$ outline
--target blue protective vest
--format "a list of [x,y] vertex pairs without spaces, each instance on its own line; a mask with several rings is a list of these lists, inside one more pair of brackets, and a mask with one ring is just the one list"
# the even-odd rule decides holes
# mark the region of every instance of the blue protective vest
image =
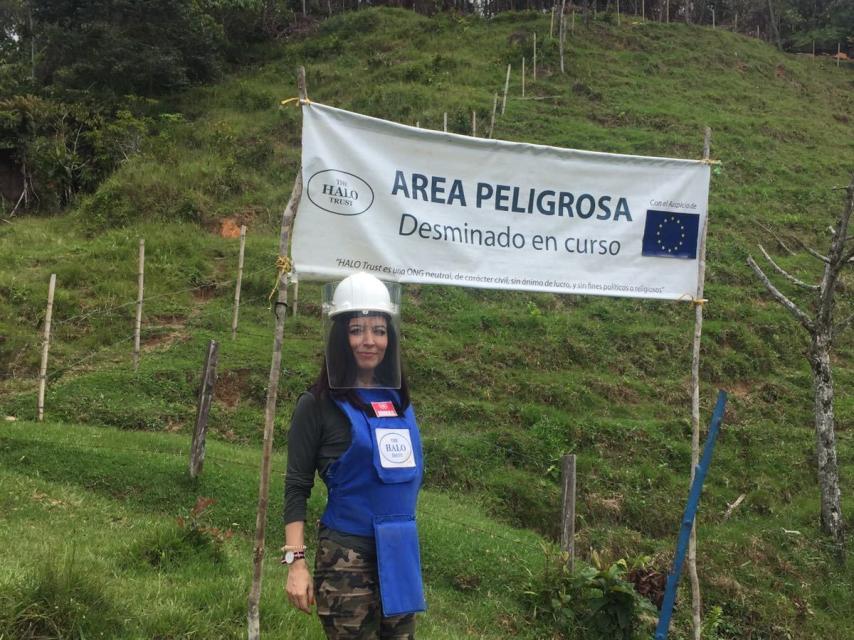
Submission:
[[[417,497],[423,477],[423,460],[420,437],[412,406],[407,408],[403,416],[387,417],[372,417],[345,401],[335,400],[351,422],[351,445],[343,455],[329,467],[324,479],[328,489],[328,503],[321,520],[325,526],[344,533],[375,538],[383,616],[390,616],[426,610],[420,564],[420,556],[415,516]],[[366,404],[392,401],[399,403],[398,394],[391,389],[361,389],[357,392]]]

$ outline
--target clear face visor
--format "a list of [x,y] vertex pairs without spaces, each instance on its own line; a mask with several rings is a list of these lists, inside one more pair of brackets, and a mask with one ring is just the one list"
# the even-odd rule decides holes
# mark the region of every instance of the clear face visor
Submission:
[[338,283],[330,283],[323,286],[323,330],[325,341],[325,355],[330,388],[336,389],[359,388],[400,388],[401,383],[399,314],[400,304],[400,285],[396,283],[381,283],[384,290],[347,292],[343,295]]

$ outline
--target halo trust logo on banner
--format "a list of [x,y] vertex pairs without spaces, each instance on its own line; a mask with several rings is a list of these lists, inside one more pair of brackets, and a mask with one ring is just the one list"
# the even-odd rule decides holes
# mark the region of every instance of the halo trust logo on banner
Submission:
[[317,172],[309,178],[307,185],[308,196],[312,203],[323,210],[338,215],[352,216],[364,213],[372,206],[374,199],[374,193],[371,187],[365,180],[354,174],[334,169],[328,169]]

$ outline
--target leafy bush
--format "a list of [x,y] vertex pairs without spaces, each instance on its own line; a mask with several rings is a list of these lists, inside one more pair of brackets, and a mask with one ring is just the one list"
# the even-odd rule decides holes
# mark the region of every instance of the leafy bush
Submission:
[[[551,624],[560,633],[570,640],[647,640],[658,612],[649,600],[637,592],[628,578],[630,567],[624,558],[607,566],[595,551],[592,559],[595,566],[582,565],[571,574],[567,566],[567,554],[548,558],[543,575],[526,591],[534,618]],[[646,563],[645,557],[632,562],[631,570]]]

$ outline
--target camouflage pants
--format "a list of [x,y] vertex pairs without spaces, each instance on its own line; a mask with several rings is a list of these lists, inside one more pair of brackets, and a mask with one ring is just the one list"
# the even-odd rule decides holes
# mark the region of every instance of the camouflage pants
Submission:
[[343,546],[321,536],[316,557],[314,580],[317,610],[328,640],[414,640],[415,614],[390,617],[382,617],[376,559]]

